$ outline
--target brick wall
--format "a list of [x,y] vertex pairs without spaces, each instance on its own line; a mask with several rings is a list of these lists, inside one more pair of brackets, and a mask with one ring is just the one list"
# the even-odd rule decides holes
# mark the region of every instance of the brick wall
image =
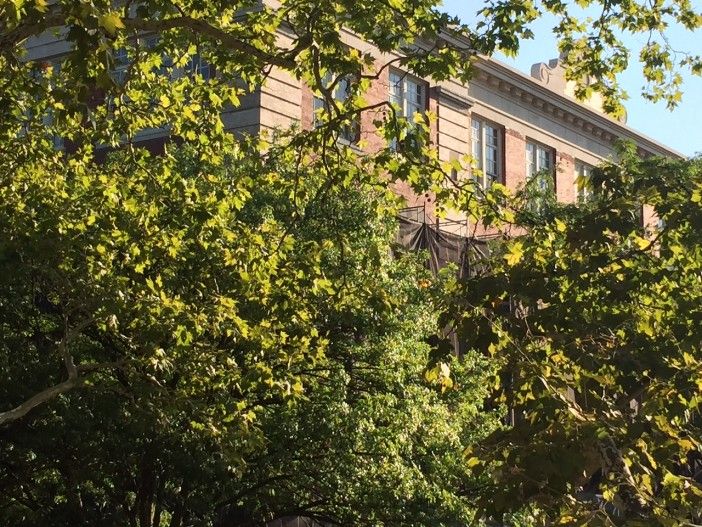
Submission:
[[[365,111],[361,114],[361,143],[365,151],[372,152],[377,152],[386,146],[384,138],[380,137],[374,124],[374,121],[383,120],[387,114],[388,110],[388,106],[380,106],[380,107]],[[368,105],[380,104],[388,101],[389,87],[389,72],[387,67],[378,72],[372,71],[363,72],[368,75],[376,74],[377,78],[373,79],[368,90],[364,95]]]
[[[439,118],[430,122],[430,136],[432,143],[439,151],[439,158],[443,160],[458,158],[470,152],[470,118],[474,111],[482,119],[486,119],[502,127],[502,143],[503,183],[513,192],[526,184],[526,136],[554,149],[555,157],[555,187],[558,201],[572,203],[577,200],[577,191],[575,183],[575,168],[576,156],[592,165],[598,162],[591,154],[569,146],[558,138],[546,136],[538,126],[522,122],[518,123],[509,117],[497,114],[476,103],[475,107],[461,112],[452,107],[442,105],[439,90],[433,86],[427,93],[427,110]],[[385,119],[388,111],[386,106],[380,105],[376,108],[365,111],[360,115],[360,144],[365,152],[372,153],[385,147],[385,139],[379,136],[374,121]],[[404,199],[408,207],[423,206],[431,219],[435,209],[434,197],[431,193],[416,194],[406,182],[395,181],[390,184],[393,191]],[[366,104],[371,105],[387,102],[389,92],[389,68],[384,68],[377,72],[372,70],[364,71],[365,75],[377,75],[364,95]],[[300,90],[301,104],[299,117],[302,129],[311,129],[313,125],[313,93],[308,86],[302,85]],[[469,226],[468,230],[474,235],[493,234],[479,226]],[[645,224],[653,224],[657,220],[647,207],[644,212]],[[452,214],[450,219],[461,219]]]
[[301,84],[301,97],[300,120],[301,126],[303,130],[311,130],[314,124],[313,105],[314,96],[310,87],[302,81]]
[[571,203],[576,202],[575,169],[575,161],[573,156],[563,152],[556,152],[556,191],[557,199],[562,202]]
[[526,139],[522,134],[509,128],[505,128],[504,133],[504,160],[505,166],[504,170],[505,184],[509,189],[514,190],[523,187],[526,182]]

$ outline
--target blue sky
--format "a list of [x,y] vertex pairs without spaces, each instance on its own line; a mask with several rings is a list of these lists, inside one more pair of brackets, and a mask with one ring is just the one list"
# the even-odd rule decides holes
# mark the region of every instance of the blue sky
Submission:
[[[664,103],[653,103],[644,99],[640,94],[644,82],[640,67],[635,58],[644,42],[643,37],[627,37],[626,44],[635,50],[630,68],[621,76],[620,83],[628,93],[629,99],[624,103],[627,110],[628,119],[627,124],[646,135],[686,155],[702,154],[702,78],[689,75],[685,76],[683,100],[675,110],[669,111]],[[552,33],[553,19],[542,18],[531,28],[536,36],[534,40],[522,42],[518,58],[510,59],[498,55],[497,58],[526,73],[530,72],[531,64],[538,62],[545,62],[558,56],[555,38]],[[682,29],[671,27],[668,36],[676,49],[683,50],[696,54],[702,54],[702,30],[693,34]],[[462,0],[444,0],[444,10],[468,22],[475,19],[475,13],[479,8],[479,4]]]

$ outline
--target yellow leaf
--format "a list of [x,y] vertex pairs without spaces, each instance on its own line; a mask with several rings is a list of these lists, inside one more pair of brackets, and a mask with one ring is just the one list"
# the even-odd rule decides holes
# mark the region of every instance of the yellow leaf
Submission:
[[650,242],[644,238],[637,236],[636,235],[633,239],[637,247],[641,250],[645,250],[649,248],[650,248]]
[[566,229],[566,225],[562,220],[558,219],[556,219],[555,222],[556,229],[560,232],[564,232]]
[[523,247],[523,243],[520,241],[515,241],[510,247],[508,253],[504,257],[506,261],[509,266],[513,266],[517,264],[522,259],[524,252]]
[[413,119],[412,119],[415,124],[421,124],[425,122],[425,116],[422,112],[417,112],[413,114]]
[[122,29],[125,27],[120,16],[115,12],[111,12],[101,16],[99,19],[99,23],[108,33],[112,34],[116,33],[117,29]]
[[700,486],[694,482],[692,482],[687,488],[693,494],[697,496],[698,497],[702,497],[702,488],[698,487]]
[[480,464],[480,459],[476,457],[472,457],[466,460],[466,465],[469,469]]

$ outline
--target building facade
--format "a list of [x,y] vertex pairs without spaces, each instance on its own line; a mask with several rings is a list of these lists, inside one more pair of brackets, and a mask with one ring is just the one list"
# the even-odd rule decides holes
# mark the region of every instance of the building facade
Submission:
[[[380,53],[372,46],[351,33],[345,33],[345,41],[349,48],[373,55],[377,60],[371,73],[375,77],[364,97],[369,106],[386,101],[395,105],[405,117],[411,118],[416,113],[430,112],[436,117],[430,124],[430,140],[441,161],[452,161],[470,155],[479,172],[478,182],[484,187],[498,181],[511,189],[518,189],[537,173],[550,172],[557,198],[565,203],[587,198],[588,188],[583,183],[592,167],[612,157],[617,139],[634,142],[642,155],[684,156],[603,113],[598,99],[582,102],[575,99],[573,83],[565,80],[564,71],[558,59],[534,65],[530,74],[524,74],[496,60],[478,57],[474,64],[475,75],[467,85],[453,80],[436,83],[429,79],[418,78],[394,66],[400,56]],[[315,113],[321,104],[311,89],[284,69],[272,68],[266,83],[242,98],[240,106],[225,111],[222,116],[226,128],[236,133],[257,134],[295,126],[307,130],[315,126]],[[356,128],[347,139],[371,151],[387,146],[373,124],[387,108],[377,108],[362,113]],[[30,38],[27,44],[27,60],[50,61],[68,52],[68,44],[53,34]],[[423,207],[431,212],[433,205],[431,194],[415,195],[406,183],[394,182],[394,190],[406,199],[408,207]],[[165,140],[166,131],[154,129],[142,132],[140,140],[156,145]],[[187,67],[197,68],[201,75],[217,75],[204,61]],[[292,43],[293,36],[280,32],[280,44]],[[652,221],[652,211],[644,209],[644,223]],[[343,82],[333,95],[343,99]],[[456,177],[470,177],[470,174],[455,174]]]

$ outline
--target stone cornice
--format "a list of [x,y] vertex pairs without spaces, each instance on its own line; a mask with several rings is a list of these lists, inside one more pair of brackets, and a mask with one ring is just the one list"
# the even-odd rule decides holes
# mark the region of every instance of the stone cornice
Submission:
[[473,106],[473,101],[464,95],[449,90],[441,86],[435,86],[431,88],[431,95],[436,98],[441,106],[447,106],[459,111],[465,111],[469,109]]
[[607,116],[580,104],[575,100],[553,91],[530,77],[497,61],[480,57],[475,61],[475,72],[471,83],[480,83],[514,100],[531,107],[538,112],[560,121],[568,126],[596,139],[610,144],[618,138],[634,141],[641,149],[656,155],[684,158],[684,155],[660,143]]

